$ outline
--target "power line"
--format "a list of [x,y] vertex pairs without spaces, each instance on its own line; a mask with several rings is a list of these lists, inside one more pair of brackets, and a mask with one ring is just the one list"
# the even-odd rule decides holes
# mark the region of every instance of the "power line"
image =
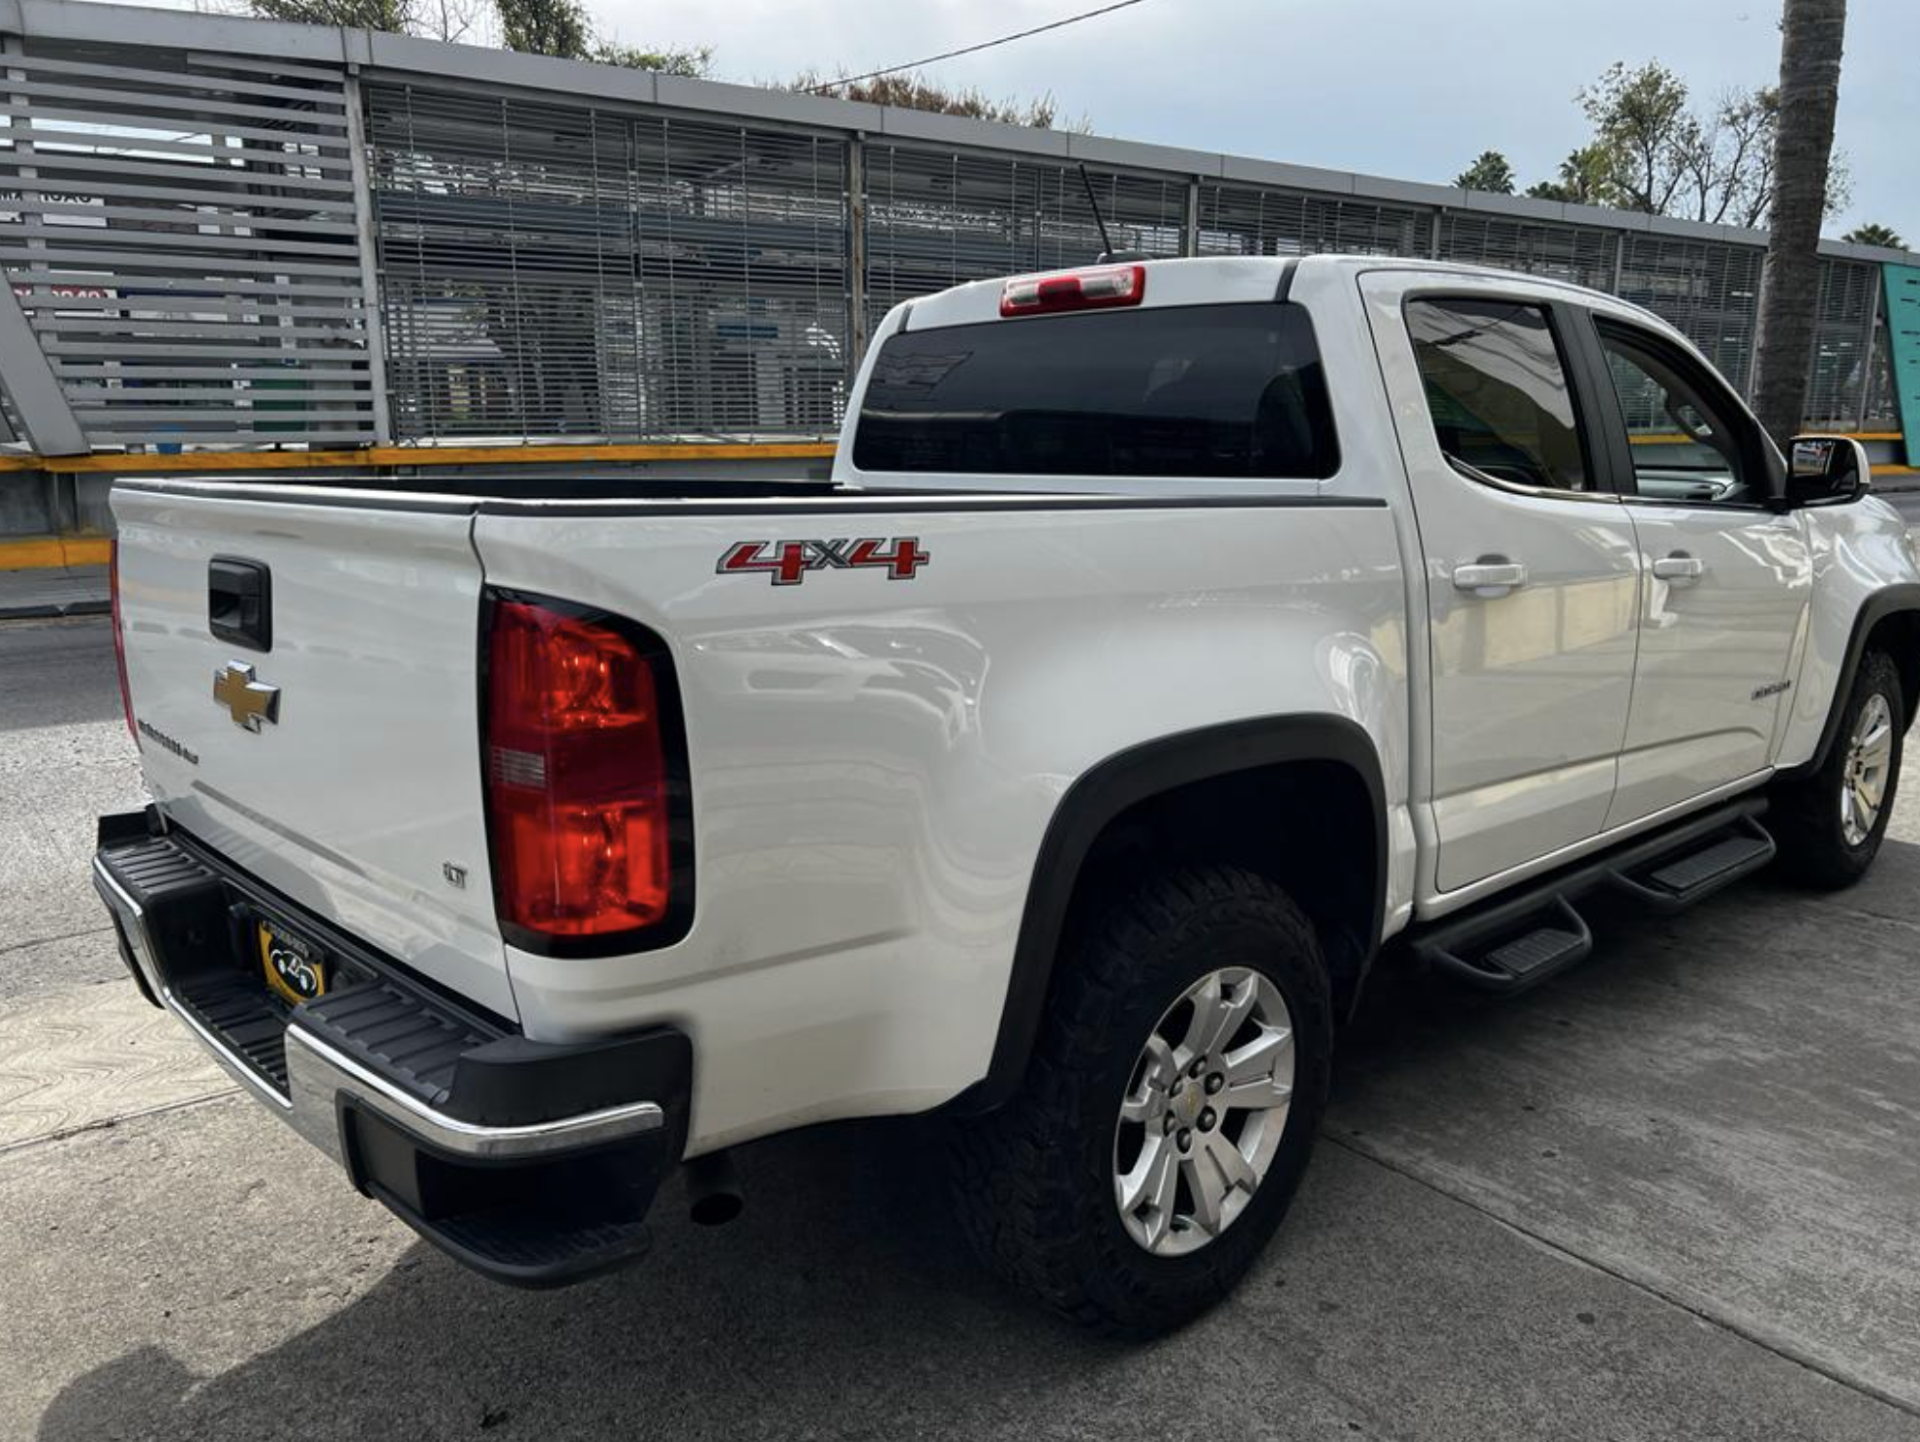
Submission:
[[822,93],[903,71],[913,70],[945,60],[989,49],[1042,33],[1065,27],[1139,4],[1144,0],[1117,0],[1110,4],[1028,29],[914,61],[824,83],[811,87],[807,93]]

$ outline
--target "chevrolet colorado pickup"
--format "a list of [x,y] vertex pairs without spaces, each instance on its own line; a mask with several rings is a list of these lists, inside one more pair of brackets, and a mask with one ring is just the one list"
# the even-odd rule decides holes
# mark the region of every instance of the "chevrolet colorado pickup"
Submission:
[[965,286],[898,306],[877,330],[852,395],[830,483],[637,482],[459,493],[188,481],[118,484],[115,628],[128,714],[154,804],[102,820],[95,875],[133,977],[253,1093],[433,1244],[495,1279],[553,1285],[632,1260],[661,1181],[683,1164],[696,1211],[729,1211],[728,1149],[783,1130],[844,1118],[936,1113],[951,1130],[964,1226],[990,1264],[1069,1317],[1136,1337],[1179,1325],[1229,1289],[1277,1227],[1309,1160],[1337,1034],[1379,958],[1497,993],[1535,986],[1593,950],[1581,905],[1599,892],[1678,909],[1769,863],[1786,883],[1833,888],[1858,878],[1882,841],[1920,678],[1920,572],[1899,514],[1873,495],[1854,440],[1797,438],[1789,465],[1725,382],[1673,328],[1622,300],[1545,279],[1387,258],[1130,261]]

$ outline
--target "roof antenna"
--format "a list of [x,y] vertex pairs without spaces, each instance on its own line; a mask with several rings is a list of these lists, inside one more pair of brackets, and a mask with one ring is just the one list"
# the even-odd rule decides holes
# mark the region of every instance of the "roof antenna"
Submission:
[[1144,253],[1133,251],[1117,252],[1113,249],[1108,231],[1085,163],[1080,161],[1078,169],[1101,239],[1102,251],[1095,262],[1102,264],[1119,261],[1142,261],[1148,258]]

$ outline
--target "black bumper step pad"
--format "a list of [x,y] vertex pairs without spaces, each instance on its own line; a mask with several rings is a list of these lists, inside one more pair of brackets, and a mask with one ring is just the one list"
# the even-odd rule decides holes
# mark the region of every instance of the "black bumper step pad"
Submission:
[[497,1037],[388,980],[383,979],[347,987],[301,1005],[297,1025],[382,1077],[398,1085],[436,1111],[446,1108],[460,1056]]
[[171,989],[177,1002],[231,1052],[284,1097],[289,1093],[285,1052],[286,1017],[283,1009],[276,1005],[264,983],[241,975],[229,977],[207,977]]

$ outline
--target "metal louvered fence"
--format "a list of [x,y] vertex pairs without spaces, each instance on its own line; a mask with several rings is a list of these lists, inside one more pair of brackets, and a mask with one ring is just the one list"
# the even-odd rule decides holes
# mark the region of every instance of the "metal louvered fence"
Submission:
[[[327,446],[490,439],[599,441],[832,435],[867,334],[890,305],[959,281],[1086,261],[1100,245],[1077,166],[1085,162],[1116,245],[1156,255],[1408,254],[1502,266],[1614,291],[1671,319],[1739,384],[1748,378],[1765,238],[1749,232],[1045,132],[346,31],[20,0],[21,31],[0,36],[0,268],[0,425],[44,451],[49,407],[63,401],[86,447]],[[1822,263],[1809,422],[1871,433],[1900,428],[1881,315],[1879,262],[1901,256],[1829,244]],[[14,332],[36,339],[45,367],[3,345]]]
[[371,441],[377,429],[364,311],[367,278],[357,233],[353,114],[343,73],[279,61],[107,45],[11,43],[7,46],[0,154],[0,261],[75,419],[93,446],[283,439],[344,442]]

